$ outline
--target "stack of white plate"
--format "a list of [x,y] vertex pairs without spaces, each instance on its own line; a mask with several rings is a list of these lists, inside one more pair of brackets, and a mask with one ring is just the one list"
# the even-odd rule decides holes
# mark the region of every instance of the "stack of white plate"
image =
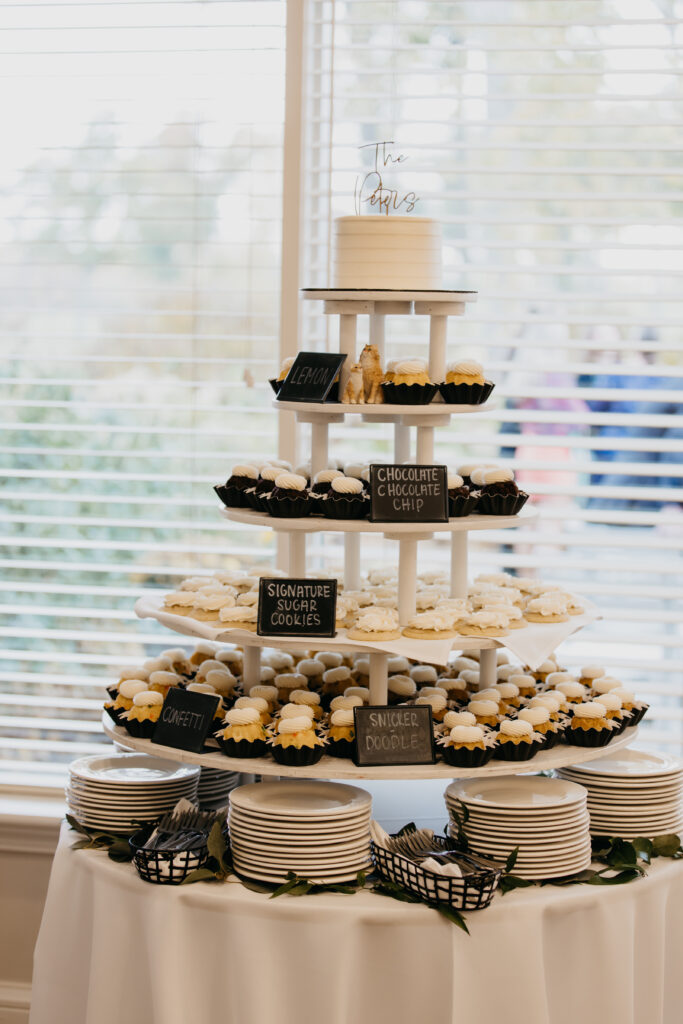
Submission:
[[[463,818],[462,805],[470,813],[463,826],[472,851],[504,862],[515,847],[519,850],[513,873],[523,878],[536,879],[563,877],[589,868],[591,861],[591,847],[585,789],[571,782],[538,776],[513,776],[451,783],[444,794],[451,818],[457,813]],[[451,831],[454,836],[458,830],[451,823]]]
[[625,839],[680,833],[683,827],[683,765],[679,758],[630,749],[625,749],[591,762],[562,769],[560,773],[563,778],[580,784],[586,788],[591,833],[595,835],[617,836]]
[[312,881],[331,883],[353,880],[358,872],[371,866],[369,825],[371,817],[371,798],[368,793],[355,787],[334,783],[301,780],[257,783],[240,787],[231,793],[229,814],[230,836],[234,867],[240,875],[267,882],[279,882],[291,871]]
[[196,800],[200,768],[138,753],[91,754],[78,760],[69,765],[70,779],[66,794],[69,813],[84,825],[113,832],[130,832],[137,822],[151,821],[173,808],[181,798]]
[[199,780],[197,797],[200,807],[207,810],[224,808],[228,804],[230,794],[239,784],[240,775],[236,772],[230,772],[202,766]]

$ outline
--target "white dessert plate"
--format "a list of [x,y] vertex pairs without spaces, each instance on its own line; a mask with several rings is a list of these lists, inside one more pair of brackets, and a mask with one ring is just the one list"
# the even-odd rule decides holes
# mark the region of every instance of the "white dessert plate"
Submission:
[[258,847],[265,845],[275,847],[290,846],[299,847],[303,845],[313,848],[331,848],[340,847],[350,844],[358,843],[369,836],[369,830],[366,828],[357,832],[346,834],[342,836],[316,837],[285,836],[279,837],[255,835],[252,831],[238,827],[233,824],[230,828],[230,834],[242,840],[247,841]]
[[128,807],[162,805],[167,806],[185,796],[194,794],[194,787],[178,793],[173,792],[167,795],[155,795],[147,797],[126,795],[122,796],[117,795],[103,796],[77,792],[67,789],[65,793],[67,799],[97,807],[103,806],[112,807],[123,806]]
[[625,748],[611,755],[607,754],[604,758],[582,763],[580,767],[575,766],[572,771],[593,775],[620,778],[627,777],[654,778],[679,773],[683,770],[683,764],[679,758],[670,755],[653,753],[631,748]]
[[596,779],[584,776],[565,776],[564,771],[561,776],[569,781],[575,781],[580,785],[584,786],[589,793],[602,792],[613,794],[632,793],[638,796],[653,793],[679,791],[683,784],[683,780],[677,777],[670,776],[648,782],[636,783],[630,777],[621,781],[606,779]]
[[[359,871],[369,870],[372,866],[372,861],[369,860],[358,869],[349,870],[345,869],[329,873],[318,871],[312,872],[306,876],[310,881],[332,884],[338,882],[355,881]],[[272,884],[286,881],[286,872],[280,871],[271,871],[245,866],[235,865],[236,870],[247,878],[251,878],[258,881],[264,881]]]
[[277,856],[266,856],[257,858],[242,850],[234,850],[233,857],[236,863],[249,864],[268,870],[280,869],[300,871],[313,870],[324,872],[338,869],[353,870],[360,870],[369,858],[369,847],[364,850],[349,856],[323,858],[307,857],[295,854],[284,854]]
[[255,783],[240,787],[232,796],[233,805],[273,817],[314,818],[343,817],[371,810],[371,798],[369,793],[356,787],[336,783],[303,781],[281,781],[273,783]]
[[583,802],[586,798],[585,790],[573,783],[560,779],[535,776],[513,776],[452,783],[446,790],[447,796],[452,801],[460,800],[468,806],[495,808],[505,813],[523,810],[543,813],[551,808],[566,807]]
[[157,787],[182,779],[199,777],[199,766],[184,764],[139,753],[119,753],[106,755],[94,754],[74,761],[69,767],[70,775],[106,784],[110,783],[137,785],[141,783],[154,783]]
[[246,814],[235,808],[234,794],[232,795],[231,806],[231,816],[234,820],[242,822],[248,827],[274,833],[287,832],[298,834],[320,834],[328,832],[349,831],[369,824],[370,818],[369,814],[356,815],[339,818],[329,818],[304,820],[275,818]]

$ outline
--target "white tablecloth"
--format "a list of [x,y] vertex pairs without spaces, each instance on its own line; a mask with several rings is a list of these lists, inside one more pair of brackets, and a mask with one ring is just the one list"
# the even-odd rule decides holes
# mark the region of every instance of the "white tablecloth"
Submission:
[[165,887],[142,883],[131,864],[117,865],[101,851],[70,851],[74,834],[65,829],[55,858],[42,925],[36,949],[31,1024],[411,1024],[571,1024],[679,1024],[683,1018],[683,863],[659,860],[644,880],[618,887],[531,888],[497,896],[489,909],[469,914],[470,938],[427,907],[399,903],[371,893],[269,898],[234,883]]

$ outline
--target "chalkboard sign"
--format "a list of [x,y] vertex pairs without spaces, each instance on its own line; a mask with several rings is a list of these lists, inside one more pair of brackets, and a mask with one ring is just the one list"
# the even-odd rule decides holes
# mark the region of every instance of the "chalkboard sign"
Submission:
[[304,402],[323,402],[327,399],[335,380],[346,358],[345,354],[337,353],[299,352],[279,390],[277,400]]
[[335,637],[336,619],[337,579],[279,578],[261,578],[259,584],[259,595],[257,625],[257,634],[273,636]]
[[409,465],[379,464],[370,466],[371,508],[370,520],[377,522],[443,522],[448,520],[448,501],[447,470],[446,466],[430,465]]
[[164,701],[160,716],[152,737],[152,743],[183,749],[197,753],[202,751],[207,736],[212,726],[214,717],[220,698],[215,695],[175,688],[169,690]]
[[354,708],[356,743],[355,763],[359,766],[430,764],[435,762],[431,707],[426,706],[371,706]]

